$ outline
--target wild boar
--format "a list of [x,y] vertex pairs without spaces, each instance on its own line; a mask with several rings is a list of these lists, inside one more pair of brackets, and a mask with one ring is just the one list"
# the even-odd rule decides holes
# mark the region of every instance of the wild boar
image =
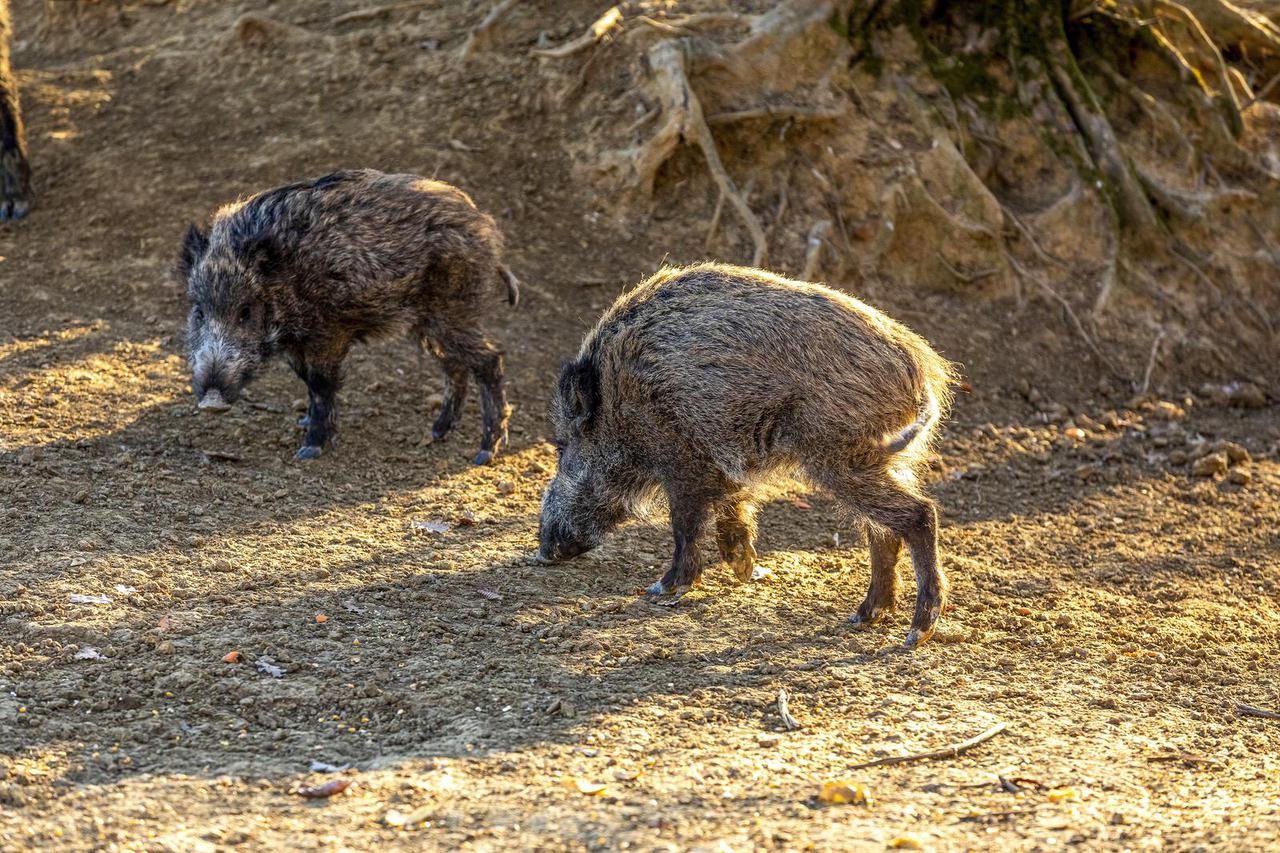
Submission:
[[486,464],[506,441],[509,413],[504,390],[504,358],[482,330],[485,297],[496,284],[504,283],[510,305],[518,303],[518,282],[501,260],[502,238],[492,218],[478,210],[466,193],[445,183],[411,175],[354,169],[278,187],[218,210],[207,230],[191,224],[184,239],[178,268],[189,300],[188,345],[193,387],[201,412],[225,412],[267,359],[282,352],[310,392],[304,439],[296,458],[312,459],[334,440],[337,421],[336,398],[344,359],[354,342],[408,333],[438,358],[445,372],[445,397],[431,434],[441,440],[458,423],[472,375],[480,385],[483,428],[476,464]]
[[713,518],[719,554],[742,582],[751,578],[756,559],[753,487],[777,474],[798,474],[831,491],[842,505],[868,522],[871,564],[870,589],[851,621],[870,624],[893,610],[897,587],[896,563],[903,541],[909,546],[917,582],[916,606],[906,644],[911,648],[928,639],[945,604],[947,585],[937,557],[937,510],[917,479],[934,432],[950,405],[956,369],[915,333],[866,304],[835,290],[751,269],[709,263],[685,268],[665,268],[615,301],[561,371],[550,409],[560,461],[540,507],[539,559],[548,562],[566,559],[598,545],[647,495],[666,495],[675,543],[670,569],[647,590],[654,596],[683,595],[704,571],[698,541]]
[[10,48],[11,30],[8,0],[0,0],[0,221],[22,219],[28,212],[31,201],[31,173],[26,154],[26,144],[17,86],[10,64]]

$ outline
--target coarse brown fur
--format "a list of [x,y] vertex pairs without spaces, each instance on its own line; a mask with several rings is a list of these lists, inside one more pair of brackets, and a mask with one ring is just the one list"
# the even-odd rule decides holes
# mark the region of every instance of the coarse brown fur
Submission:
[[11,27],[8,0],[0,0],[0,221],[23,218],[29,210],[31,199],[31,174],[27,158],[25,135],[16,82],[10,64]]
[[955,369],[914,332],[852,297],[820,285],[798,282],[760,271],[714,263],[685,268],[666,268],[618,299],[586,337],[577,358],[566,365],[551,407],[561,464],[544,498],[540,536],[542,557],[552,560],[584,551],[629,514],[632,503],[648,490],[662,489],[669,503],[676,548],[670,570],[650,590],[658,595],[686,589],[698,581],[703,568],[697,542],[713,517],[720,554],[741,581],[750,579],[755,561],[752,486],[777,473],[797,471],[832,491],[844,506],[870,522],[872,573],[870,591],[853,620],[872,622],[893,608],[896,585],[894,566],[903,541],[910,547],[919,587],[909,646],[928,638],[945,602],[946,582],[937,561],[935,505],[919,488],[918,474],[933,431],[949,406]]
[[470,377],[475,377],[481,389],[483,432],[477,464],[489,461],[505,439],[509,414],[505,396],[503,356],[481,329],[486,300],[496,284],[502,284],[512,305],[518,296],[517,282],[500,260],[502,240],[492,218],[478,210],[467,195],[454,186],[416,176],[355,169],[276,188],[217,211],[209,231],[189,228],[179,266],[191,305],[188,333],[194,390],[203,407],[210,391],[219,409],[232,401],[266,358],[282,351],[311,392],[301,459],[314,457],[334,439],[337,392],[344,358],[355,342],[397,334],[412,334],[441,361],[446,377],[446,394],[432,435],[442,439],[459,420]]

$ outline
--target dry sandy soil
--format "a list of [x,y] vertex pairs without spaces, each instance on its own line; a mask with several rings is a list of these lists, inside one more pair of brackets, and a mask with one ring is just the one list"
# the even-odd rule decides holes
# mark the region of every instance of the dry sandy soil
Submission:
[[[1010,304],[877,290],[873,282],[840,281],[915,326],[965,367],[968,383],[934,465],[954,601],[934,640],[912,654],[901,649],[907,612],[863,632],[845,623],[865,589],[868,560],[855,526],[837,518],[829,499],[784,486],[763,512],[761,552],[773,580],[739,588],[723,566],[677,608],[658,608],[632,593],[659,573],[670,543],[661,518],[628,526],[596,553],[551,569],[532,564],[539,495],[554,465],[543,412],[556,364],[609,299],[663,261],[698,259],[712,195],[698,218],[637,217],[628,228],[606,225],[563,151],[576,127],[539,106],[540,66],[526,55],[538,29],[466,67],[454,57],[481,4],[430,4],[386,17],[331,23],[361,3],[184,0],[47,13],[35,0],[20,0],[17,51],[40,195],[29,221],[0,228],[0,849],[857,849],[1263,849],[1280,845],[1280,720],[1239,714],[1239,702],[1280,712],[1280,428],[1274,407],[1233,408],[1174,386],[1142,399],[1078,355],[1060,315]],[[491,325],[506,345],[515,407],[511,450],[489,469],[469,466],[479,427],[474,400],[460,433],[437,445],[425,438],[441,380],[407,342],[385,342],[356,352],[344,396],[343,446],[316,463],[294,463],[296,379],[279,365],[223,420],[197,419],[183,370],[181,291],[166,277],[184,224],[244,192],[348,164],[436,174],[466,188],[503,226],[527,301],[513,312],[495,294]],[[1001,721],[1007,730],[959,757],[854,770],[854,764],[962,742]],[[539,4],[552,44],[579,32],[600,10],[587,3]],[[295,789],[333,780],[310,763],[343,764],[350,787],[330,799],[306,800]],[[230,34],[246,10],[306,26],[306,32]],[[870,804],[823,804],[819,789],[839,779],[866,786]],[[1196,478],[1185,460],[1215,449],[1235,455],[1228,473]],[[801,729],[785,731],[775,700],[784,687]]]

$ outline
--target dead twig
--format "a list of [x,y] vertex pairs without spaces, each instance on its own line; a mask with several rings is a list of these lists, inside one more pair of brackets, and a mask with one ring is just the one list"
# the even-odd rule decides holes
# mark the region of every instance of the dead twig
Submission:
[[830,120],[840,118],[848,113],[848,108],[832,108],[828,109],[794,105],[763,105],[763,106],[714,114],[706,117],[707,123],[712,125],[725,124],[734,122],[767,117],[772,118],[780,117],[813,120]]
[[704,251],[710,252],[712,242],[717,232],[725,198],[724,190],[720,190],[718,194],[711,221],[706,235],[704,241]]
[[808,236],[804,267],[799,278],[804,281],[812,281],[816,273],[821,259],[821,251],[831,226],[830,220],[822,220],[815,223],[810,230]]
[[1145,394],[1149,391],[1151,377],[1157,360],[1159,348],[1165,336],[1165,331],[1162,327],[1158,332],[1153,342],[1144,373],[1140,391],[1141,394]]
[[354,10],[334,17],[328,22],[333,26],[375,18],[393,12],[420,9],[438,5],[441,0],[410,0],[406,2],[399,2]]
[[958,269],[948,262],[941,252],[936,252],[936,256],[940,263],[959,281],[965,284],[970,284],[974,282],[997,274],[1002,271],[998,267],[985,270],[981,270],[971,273],[965,273]]
[[800,723],[790,714],[788,706],[788,695],[785,688],[780,688],[777,698],[777,708],[784,727],[789,731],[797,730],[801,727]]
[[611,33],[613,29],[621,26],[623,16],[619,6],[614,6],[609,9],[594,22],[588,28],[581,36],[555,48],[545,49],[535,49],[531,52],[536,55],[552,58],[562,58],[570,56],[596,44]]
[[1236,706],[1237,713],[1243,716],[1248,716],[1276,720],[1280,720],[1280,713],[1279,713],[1241,703]]
[[879,766],[891,765],[915,761],[932,760],[955,757],[988,740],[1006,730],[1009,725],[1005,722],[1000,722],[984,732],[970,739],[937,750],[879,759],[855,765],[850,769],[857,770]]
[[1026,279],[1035,284],[1061,306],[1071,321],[1077,332],[1101,362],[1114,372],[1115,368],[1111,361],[1103,353],[1093,337],[1088,332],[1069,302],[1041,278],[1017,262],[1011,254],[1006,253],[1006,257],[1014,271],[1018,276]]
[[467,59],[481,46],[491,38],[492,32],[499,20],[519,0],[500,0],[485,17],[470,33],[460,52],[460,58]]
[[1254,104],[1265,99],[1280,82],[1280,72],[1274,76],[1260,89],[1255,94],[1249,101],[1242,105],[1241,109],[1246,110]]

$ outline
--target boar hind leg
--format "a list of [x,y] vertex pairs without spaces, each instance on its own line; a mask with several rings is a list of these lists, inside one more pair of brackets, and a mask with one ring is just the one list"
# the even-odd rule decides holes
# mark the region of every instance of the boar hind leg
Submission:
[[0,221],[23,218],[29,210],[31,195],[31,175],[27,160],[21,112],[19,108],[17,87],[9,64],[8,40],[9,36],[7,0],[0,0],[0,42],[0,77]]
[[509,414],[504,387],[505,375],[503,354],[478,331],[474,330],[452,330],[433,335],[434,342],[441,350],[446,365],[461,364],[475,377],[480,390],[483,423],[480,450],[473,462],[478,465],[487,464],[507,441],[507,426]]
[[719,509],[716,520],[716,534],[718,550],[723,560],[731,566],[738,582],[751,581],[757,555],[754,545],[756,530],[755,516],[756,508],[751,502],[744,500],[726,502]]
[[432,427],[432,436],[434,440],[442,440],[456,426],[464,406],[468,390],[469,380],[469,372],[465,364],[451,358],[443,361],[445,375],[445,388],[441,410]]
[[856,624],[872,624],[894,610],[898,580],[896,565],[903,542],[900,536],[876,524],[868,524],[867,529],[871,567],[870,585],[865,599],[856,612],[849,620]]
[[[851,508],[905,543],[910,551],[917,584],[916,608],[905,644],[910,649],[926,641],[931,635],[945,603],[947,583],[939,565],[937,543],[938,520],[935,504],[881,470],[866,470],[839,477],[836,482],[824,478],[839,498]],[[888,563],[889,543],[883,543],[883,550],[877,559]],[[872,592],[880,592],[873,577]]]

